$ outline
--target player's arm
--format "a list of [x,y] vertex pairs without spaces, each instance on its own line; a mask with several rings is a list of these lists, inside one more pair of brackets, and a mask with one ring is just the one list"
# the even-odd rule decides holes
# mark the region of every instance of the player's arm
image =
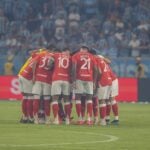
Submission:
[[93,77],[94,89],[95,90],[97,86],[97,83],[98,71],[97,65],[94,65],[93,70]]
[[47,67],[51,70],[53,70],[54,66],[54,58],[52,57],[51,56],[48,62]]
[[39,56],[36,56],[36,59],[35,57],[32,65],[33,79],[32,77],[33,84],[35,81],[36,68],[39,60]]
[[103,59],[106,63],[110,64],[111,62],[112,61],[108,58],[101,55],[98,55],[99,57]]
[[99,86],[99,84],[98,83],[101,77],[101,68],[97,66],[97,73],[96,84],[96,88],[100,87]]

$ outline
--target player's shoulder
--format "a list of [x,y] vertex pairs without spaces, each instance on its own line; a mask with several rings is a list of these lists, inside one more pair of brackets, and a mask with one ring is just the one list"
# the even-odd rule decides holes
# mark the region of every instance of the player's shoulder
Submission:
[[61,56],[62,53],[60,52],[56,52],[55,51],[54,56],[57,57]]

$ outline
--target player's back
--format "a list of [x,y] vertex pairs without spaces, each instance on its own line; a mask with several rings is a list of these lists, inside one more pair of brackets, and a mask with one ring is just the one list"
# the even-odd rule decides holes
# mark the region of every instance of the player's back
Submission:
[[93,72],[94,68],[93,70],[95,63],[96,65],[95,57],[91,54],[88,52],[82,52],[80,51],[76,53],[72,58],[72,62],[76,64],[76,75],[77,79],[85,81],[93,81]]
[[37,64],[36,71],[35,76],[36,74],[36,80],[39,81],[47,82],[47,78],[48,80],[49,75],[53,74],[52,73],[48,65],[50,60],[53,56],[53,54],[51,53],[46,52],[44,53],[39,54],[38,58],[37,59],[38,63]]
[[54,54],[54,67],[52,80],[54,81],[55,80],[61,80],[70,81],[70,77],[71,63],[71,56],[68,54],[64,52],[58,52]]
[[101,75],[99,81],[99,82],[102,86],[111,85],[112,83],[112,78],[110,72],[110,68],[106,62],[101,58],[100,59],[97,55],[96,59],[97,61],[97,67],[99,70]]

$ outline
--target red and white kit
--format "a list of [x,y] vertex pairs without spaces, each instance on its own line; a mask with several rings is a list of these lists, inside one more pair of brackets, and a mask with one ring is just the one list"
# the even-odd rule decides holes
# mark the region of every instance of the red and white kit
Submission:
[[39,54],[39,55],[36,59],[37,63],[35,73],[35,83],[33,87],[32,93],[35,95],[50,95],[51,93],[51,88],[52,76],[52,72],[48,66],[50,59],[54,58],[53,57],[53,55],[54,54],[46,52],[48,53]]
[[52,87],[51,94],[54,95],[59,95],[63,94],[66,95],[70,95],[70,80],[71,64],[71,56],[68,54],[64,52],[60,53],[55,53],[54,56],[54,67],[52,79]]
[[111,91],[112,79],[110,73],[110,69],[107,63],[101,58],[100,59],[97,55],[97,66],[100,72],[100,77],[98,81],[99,88],[97,89],[97,93],[98,99],[109,99],[109,98]]
[[72,63],[76,64],[76,88],[75,93],[80,94],[93,94],[93,69],[96,64],[96,61],[94,56],[88,52],[77,52],[72,58]]

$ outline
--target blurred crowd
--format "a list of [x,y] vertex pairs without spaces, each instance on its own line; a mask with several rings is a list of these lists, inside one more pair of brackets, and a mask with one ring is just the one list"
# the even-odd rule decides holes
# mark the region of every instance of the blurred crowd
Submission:
[[17,55],[22,54],[28,55],[27,54],[29,50],[44,47],[52,43],[58,46],[56,47],[60,49],[66,47],[70,47],[74,52],[82,42],[83,43],[98,50],[102,55],[113,57],[123,57],[150,56],[150,5],[148,0],[0,0],[0,50],[1,54],[11,55],[13,54]]

